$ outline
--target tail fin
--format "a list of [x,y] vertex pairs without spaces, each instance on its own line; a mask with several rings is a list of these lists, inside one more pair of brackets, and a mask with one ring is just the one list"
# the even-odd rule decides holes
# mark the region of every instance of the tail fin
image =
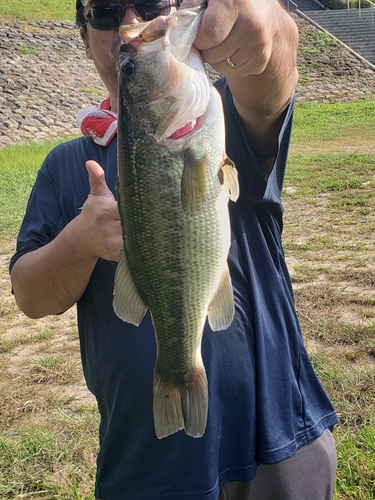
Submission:
[[206,425],[208,409],[208,390],[206,374],[203,364],[193,372],[188,375],[186,381],[182,384],[174,384],[163,381],[162,377],[155,370],[154,379],[154,423],[156,435],[160,439],[172,434],[182,429],[189,435],[193,437],[201,437],[204,433]]

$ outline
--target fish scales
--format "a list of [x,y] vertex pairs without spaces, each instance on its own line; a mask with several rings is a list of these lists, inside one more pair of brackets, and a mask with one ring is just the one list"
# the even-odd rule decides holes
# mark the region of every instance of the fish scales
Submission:
[[[124,229],[125,234],[131,234],[133,238],[127,238],[126,248],[129,265],[134,271],[133,275],[135,283],[146,305],[151,309],[158,338],[165,336],[166,345],[170,348],[160,352],[159,365],[176,366],[183,374],[186,370],[186,364],[172,363],[174,359],[178,359],[183,355],[186,359],[186,352],[195,357],[195,351],[180,349],[180,342],[195,341],[195,333],[206,316],[206,311],[202,311],[201,303],[207,295],[212,295],[212,288],[215,288],[210,271],[220,260],[220,250],[216,242],[214,222],[216,221],[216,233],[220,235],[221,225],[211,212],[212,203],[207,203],[208,210],[200,224],[195,224],[190,216],[182,210],[180,200],[180,179],[183,166],[183,158],[175,159],[170,165],[167,157],[163,163],[167,167],[158,173],[158,165],[153,166],[152,157],[162,161],[160,153],[156,151],[154,155],[150,146],[142,145],[136,149],[136,161],[142,164],[145,160],[144,153],[148,152],[147,162],[152,172],[148,172],[144,179],[141,172],[137,178],[142,196],[132,195],[133,187],[125,182],[119,196],[126,201],[122,209],[126,214]],[[123,178],[130,179],[130,171],[125,170]],[[188,287],[183,286],[184,280],[191,280]],[[205,237],[210,230],[210,239]],[[158,199],[163,192],[163,200]],[[176,317],[176,311],[180,311],[180,315]],[[165,359],[171,360],[165,364]],[[171,338],[170,331],[174,334]]]
[[[202,335],[207,315],[212,329],[225,329],[230,325],[234,312],[233,293],[226,261],[230,242],[228,195],[218,174],[223,168],[224,127],[222,114],[220,98],[203,71],[191,70],[189,56],[193,51],[193,65],[204,67],[199,55],[192,47],[199,24],[202,9],[190,9],[140,25],[122,27],[121,35],[123,40],[119,54],[118,183],[117,192],[123,235],[124,247],[116,273],[114,293],[114,309],[120,318],[138,325],[149,307],[151,312],[157,343],[157,356],[154,375],[154,421],[156,434],[160,439],[183,428],[190,436],[199,437],[205,432],[208,407],[207,381],[200,351]],[[191,110],[188,91],[189,85],[201,101]],[[187,48],[186,39],[179,48],[173,40],[180,38],[177,34],[190,32]],[[180,124],[187,133],[179,136]]]

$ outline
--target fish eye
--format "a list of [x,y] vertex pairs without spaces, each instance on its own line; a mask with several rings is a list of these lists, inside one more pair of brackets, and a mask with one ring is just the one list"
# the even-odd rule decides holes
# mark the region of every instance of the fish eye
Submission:
[[135,62],[131,59],[126,59],[121,65],[121,71],[127,75],[128,76],[130,76],[135,70]]

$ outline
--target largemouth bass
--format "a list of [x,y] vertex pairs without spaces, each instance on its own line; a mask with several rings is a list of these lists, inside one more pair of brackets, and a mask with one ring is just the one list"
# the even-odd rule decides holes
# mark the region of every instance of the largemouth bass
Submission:
[[193,47],[203,8],[181,10],[166,17],[162,15],[149,23],[122,26],[120,30],[121,40],[118,59],[119,86],[118,127],[118,201],[124,245],[115,276],[114,309],[117,315],[125,321],[139,325],[149,307],[157,341],[157,356],[154,372],[153,410],[155,431],[159,439],[183,429],[189,436],[200,437],[205,431],[208,408],[208,392],[206,374],[201,355],[201,341],[206,318],[213,331],[228,329],[234,315],[233,289],[227,263],[230,240],[228,196],[235,200],[239,194],[235,168],[224,152],[224,122],[221,98],[209,81],[200,53]]

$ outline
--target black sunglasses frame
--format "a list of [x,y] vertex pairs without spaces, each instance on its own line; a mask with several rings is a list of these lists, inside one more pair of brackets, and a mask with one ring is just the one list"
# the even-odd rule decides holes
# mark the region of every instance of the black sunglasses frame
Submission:
[[128,8],[133,8],[139,18],[143,21],[150,21],[161,15],[169,15],[172,7],[176,6],[178,5],[171,0],[135,0],[133,4],[124,5],[116,3],[112,3],[104,6],[98,6],[90,8],[85,18],[85,24],[88,22],[94,29],[103,30],[111,30],[120,26],[124,17],[125,13]]

